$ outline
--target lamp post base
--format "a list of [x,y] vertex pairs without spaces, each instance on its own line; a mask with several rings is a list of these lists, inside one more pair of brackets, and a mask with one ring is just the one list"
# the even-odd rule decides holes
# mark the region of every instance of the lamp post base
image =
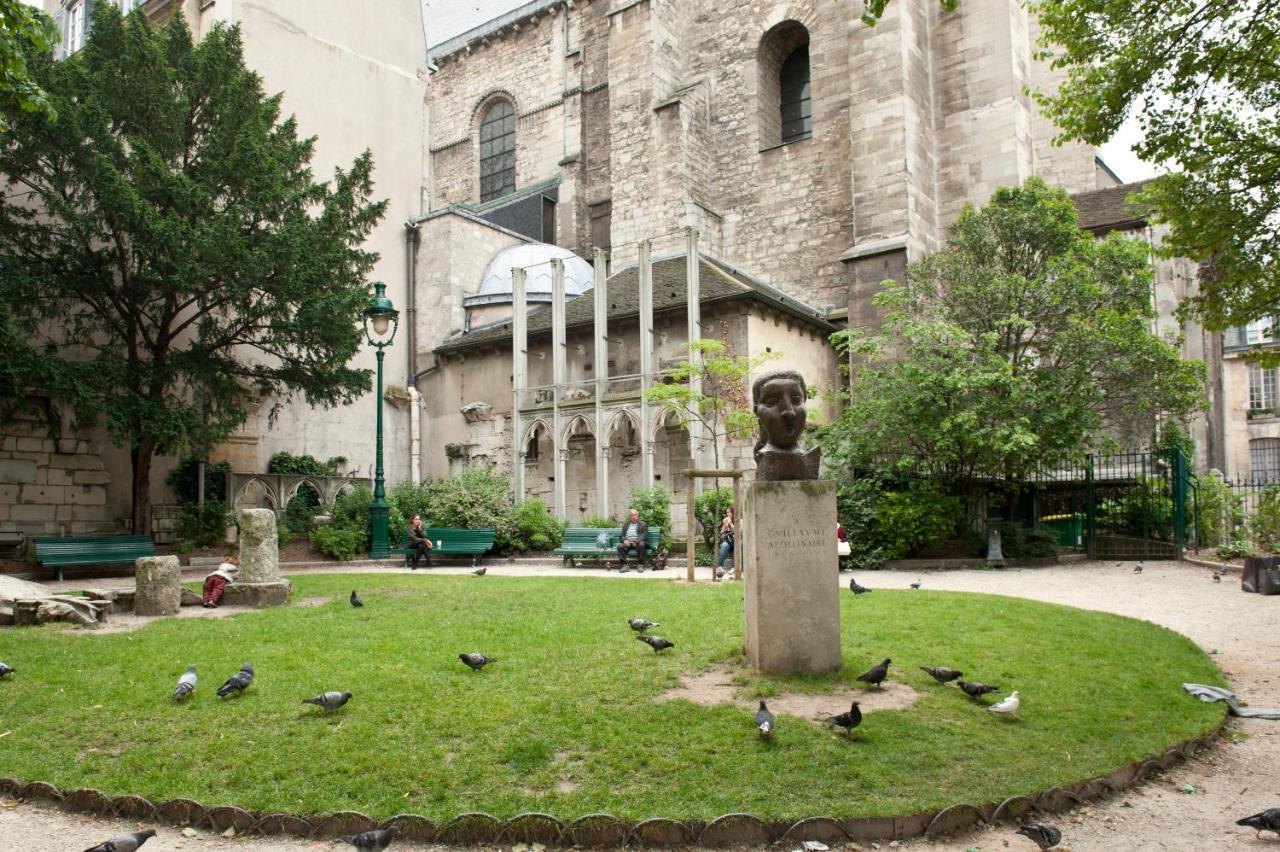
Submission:
[[385,502],[379,506],[376,501],[370,508],[372,532],[371,536],[370,557],[376,559],[387,558],[390,554],[388,530],[388,522],[389,508]]

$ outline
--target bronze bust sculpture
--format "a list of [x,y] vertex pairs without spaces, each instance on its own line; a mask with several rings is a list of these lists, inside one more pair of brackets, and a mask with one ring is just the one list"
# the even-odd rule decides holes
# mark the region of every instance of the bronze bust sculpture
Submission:
[[761,376],[752,384],[752,400],[760,431],[754,450],[757,467],[756,481],[817,479],[821,452],[817,447],[805,452],[799,446],[806,422],[807,387],[804,379],[796,370],[771,371]]

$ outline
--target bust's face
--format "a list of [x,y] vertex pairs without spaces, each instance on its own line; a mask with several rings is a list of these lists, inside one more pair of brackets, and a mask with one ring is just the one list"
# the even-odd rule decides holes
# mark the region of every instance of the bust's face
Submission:
[[798,382],[787,378],[776,378],[768,381],[761,387],[760,400],[754,409],[767,442],[777,447],[787,449],[795,447],[799,441],[806,423],[805,397]]

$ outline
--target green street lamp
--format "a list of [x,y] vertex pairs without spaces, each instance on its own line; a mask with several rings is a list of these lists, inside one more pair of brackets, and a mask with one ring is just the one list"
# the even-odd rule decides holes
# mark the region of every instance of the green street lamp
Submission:
[[376,452],[375,475],[371,517],[372,530],[370,556],[375,559],[388,557],[390,553],[388,538],[388,521],[389,509],[385,495],[383,460],[383,388],[382,371],[385,348],[393,342],[398,326],[398,312],[385,294],[386,284],[374,281],[374,294],[364,312],[366,337],[370,345],[376,349],[377,371],[375,403],[377,412],[376,423]]

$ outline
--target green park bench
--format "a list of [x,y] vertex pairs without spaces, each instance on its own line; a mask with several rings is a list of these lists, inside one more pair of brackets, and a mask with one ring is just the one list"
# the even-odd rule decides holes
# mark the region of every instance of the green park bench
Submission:
[[[555,554],[562,556],[564,564],[572,566],[577,559],[608,559],[617,557],[617,549],[621,534],[620,528],[585,528],[567,527],[564,533],[562,545],[554,550]],[[646,563],[656,553],[661,533],[661,528],[649,528],[647,536]],[[598,539],[601,533],[608,533],[608,546],[603,548],[598,545]]]
[[[478,558],[493,547],[495,531],[492,527],[472,529],[450,528],[435,528],[427,527],[426,533],[433,546],[429,555],[433,557],[471,556],[472,566],[476,566]],[[405,555],[406,565],[414,551],[409,545],[408,531],[403,535],[399,546],[391,548],[392,553]]]
[[88,565],[133,563],[137,558],[155,556],[154,545],[151,536],[137,535],[110,536],[39,537],[35,539],[37,561],[43,565],[57,568],[57,580],[63,580],[63,567],[71,565]]

